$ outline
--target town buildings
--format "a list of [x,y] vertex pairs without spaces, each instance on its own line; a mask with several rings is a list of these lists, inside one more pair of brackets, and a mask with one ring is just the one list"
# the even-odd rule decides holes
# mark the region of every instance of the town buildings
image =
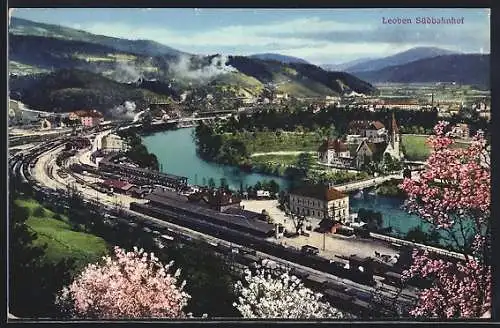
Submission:
[[348,134],[345,139],[345,143],[338,139],[334,140],[330,139],[325,140],[318,149],[318,161],[324,164],[347,168],[361,168],[362,166],[374,161],[378,162],[383,160],[386,154],[397,160],[401,160],[403,156],[401,149],[401,138],[395,118],[393,113],[390,129],[387,131],[384,125],[379,121],[354,121],[349,124],[348,129]]
[[348,135],[356,135],[367,139],[372,142],[380,142],[384,141],[387,132],[384,124],[379,121],[352,121],[348,127]]
[[77,111],[70,113],[68,117],[70,121],[75,121],[79,120],[84,127],[93,127],[99,125],[103,120],[103,115],[99,112],[95,110],[79,110],[81,111]]
[[130,147],[126,141],[119,136],[115,134],[108,134],[102,138],[101,146],[101,150],[105,153],[118,152],[124,152],[128,151]]
[[328,185],[317,184],[319,185],[307,185],[291,191],[289,197],[290,211],[297,215],[303,215],[307,217],[314,218],[321,220],[327,218],[333,219],[342,222],[346,222],[349,218],[349,196]]
[[319,161],[326,164],[349,165],[351,161],[351,157],[349,149],[347,145],[338,139],[326,139],[323,143],[318,149],[318,157]]

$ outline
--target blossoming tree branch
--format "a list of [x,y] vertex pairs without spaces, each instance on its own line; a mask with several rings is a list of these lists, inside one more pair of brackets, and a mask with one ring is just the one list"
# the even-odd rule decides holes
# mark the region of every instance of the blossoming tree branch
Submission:
[[491,258],[490,243],[491,221],[490,214],[491,196],[490,173],[490,155],[485,138],[481,132],[476,135],[467,149],[453,148],[454,141],[450,136],[447,122],[441,122],[434,128],[435,134],[427,140],[432,150],[425,169],[418,179],[405,179],[400,187],[409,195],[406,204],[409,211],[417,214],[434,228],[443,233],[457,250],[463,254],[464,260],[445,260],[436,258],[427,252],[414,250],[412,266],[404,274],[404,278],[418,277],[430,279],[434,282],[431,288],[424,289],[420,294],[418,304],[411,314],[422,317],[461,318],[481,317],[491,308]]

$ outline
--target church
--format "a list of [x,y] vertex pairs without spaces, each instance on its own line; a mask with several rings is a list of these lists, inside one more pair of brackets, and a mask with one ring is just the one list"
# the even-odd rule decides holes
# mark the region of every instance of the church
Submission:
[[388,139],[387,146],[383,154],[384,158],[386,154],[390,155],[393,159],[397,160],[401,160],[403,158],[403,154],[401,151],[401,136],[395,119],[394,112],[392,114],[392,120],[388,135]]
[[[349,127],[362,126],[357,131],[351,130],[348,131],[358,133],[361,138],[350,143],[337,139],[326,139],[318,149],[318,161],[323,164],[329,165],[342,168],[359,168],[371,162],[381,162],[385,158],[387,153],[393,160],[400,160],[404,157],[401,148],[401,137],[393,112],[391,124],[387,132],[381,123],[377,125],[372,122],[358,121],[352,122]],[[376,135],[367,133],[366,130],[371,128],[373,125]]]

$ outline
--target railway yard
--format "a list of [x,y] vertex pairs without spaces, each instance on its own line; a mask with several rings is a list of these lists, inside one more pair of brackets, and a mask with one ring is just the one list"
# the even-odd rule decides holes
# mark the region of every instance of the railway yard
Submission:
[[[102,160],[98,166],[89,164],[89,153],[94,146],[70,152],[64,150],[70,136],[56,136],[56,138],[20,149],[9,158],[10,172],[15,178],[32,187],[38,197],[57,206],[61,199],[68,197],[70,188],[80,192],[86,204],[103,215],[105,221],[110,224],[115,220],[125,221],[132,225],[140,225],[146,231],[158,236],[164,242],[175,242],[188,243],[195,240],[204,242],[216,252],[232,258],[238,268],[251,267],[256,263],[273,268],[290,270],[312,289],[321,292],[328,301],[341,309],[362,317],[383,313],[396,302],[402,306],[411,306],[416,300],[417,287],[408,286],[402,292],[398,286],[399,273],[389,264],[378,263],[376,270],[368,270],[366,262],[367,248],[397,254],[398,250],[389,243],[332,239],[329,249],[337,247],[337,251],[322,252],[318,255],[303,254],[299,242],[311,242],[307,240],[277,239],[273,237],[272,225],[250,223],[240,224],[235,215],[225,214],[183,203],[181,193],[174,192],[189,188],[186,178],[114,164],[112,156]],[[117,193],[102,187],[105,180],[124,177],[145,189],[149,188],[153,193],[143,198]],[[362,251],[356,253],[356,243],[365,245]],[[86,136],[96,141],[96,131]]]

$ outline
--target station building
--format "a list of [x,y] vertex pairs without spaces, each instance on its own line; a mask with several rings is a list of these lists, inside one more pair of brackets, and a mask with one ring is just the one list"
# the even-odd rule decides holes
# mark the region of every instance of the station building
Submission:
[[343,193],[329,185],[316,184],[318,185],[308,185],[295,189],[290,192],[290,208],[292,213],[321,220],[327,218],[333,219],[342,222],[346,222],[349,217],[349,196]]

